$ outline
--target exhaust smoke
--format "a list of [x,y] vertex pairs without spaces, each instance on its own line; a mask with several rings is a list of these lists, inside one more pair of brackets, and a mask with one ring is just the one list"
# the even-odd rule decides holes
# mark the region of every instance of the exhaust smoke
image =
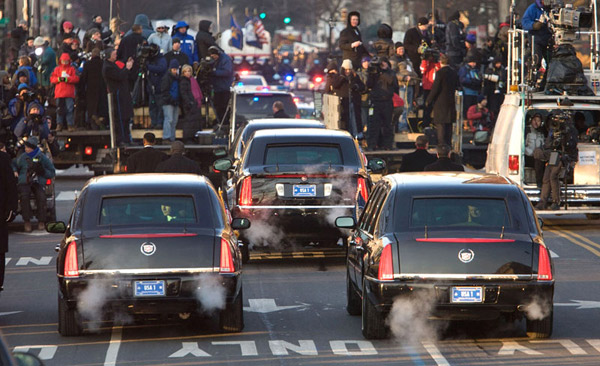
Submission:
[[220,279],[214,275],[205,274],[198,276],[197,283],[196,298],[200,303],[203,310],[209,313],[216,310],[220,310],[225,308],[226,290],[224,286],[220,283]]
[[412,345],[416,345],[423,341],[436,341],[445,324],[438,322],[434,322],[429,319],[435,306],[436,302],[435,292],[431,291],[419,291],[409,296],[400,296],[395,299],[390,313],[387,320],[392,336],[403,344]]

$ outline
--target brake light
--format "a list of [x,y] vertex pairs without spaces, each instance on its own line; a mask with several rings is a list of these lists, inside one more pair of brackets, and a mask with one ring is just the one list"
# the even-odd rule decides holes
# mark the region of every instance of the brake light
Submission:
[[357,188],[358,192],[361,196],[365,203],[368,199],[368,194],[366,181],[363,177],[359,177],[357,181]]
[[68,143],[65,144],[65,149],[68,149],[70,146],[70,144]]
[[104,145],[104,149],[107,149],[108,147],[108,145]]
[[233,262],[231,250],[229,244],[226,239],[221,238],[220,265],[220,273],[231,273],[235,272],[234,264]]
[[323,79],[321,76],[317,76],[317,78],[316,76],[314,80],[315,82],[316,83],[320,83],[324,80]]
[[46,185],[51,185],[52,183],[52,179],[47,179],[46,181]]
[[519,156],[517,155],[509,155],[509,174],[514,175],[519,173]]
[[300,101],[301,100],[297,97],[294,97],[293,100],[295,104],[298,104]]
[[383,248],[381,255],[379,264],[378,277],[379,281],[389,281],[393,280],[393,269],[392,254],[391,245],[388,245]]
[[545,246],[540,244],[539,247],[538,271],[538,281],[551,281],[553,278],[551,268],[550,258],[548,250]]
[[86,146],[85,148],[85,152],[84,150],[85,155],[92,155],[93,150],[91,146]]
[[239,205],[242,206],[248,206],[252,204],[252,186],[251,177],[246,177],[242,182],[239,199]]
[[72,241],[68,245],[65,258],[64,271],[64,277],[79,277],[79,268],[78,264],[77,251],[76,242]]

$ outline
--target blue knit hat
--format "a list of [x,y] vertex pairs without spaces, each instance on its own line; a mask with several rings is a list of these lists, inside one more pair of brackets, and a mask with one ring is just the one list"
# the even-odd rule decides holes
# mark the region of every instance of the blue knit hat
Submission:
[[169,69],[179,68],[179,63],[177,59],[172,59],[169,64]]
[[20,83],[22,84],[19,84],[18,89],[19,92],[24,89],[30,89],[28,85],[29,84],[24,83]]
[[476,34],[472,33],[468,33],[466,37],[466,41],[472,44],[476,43]]

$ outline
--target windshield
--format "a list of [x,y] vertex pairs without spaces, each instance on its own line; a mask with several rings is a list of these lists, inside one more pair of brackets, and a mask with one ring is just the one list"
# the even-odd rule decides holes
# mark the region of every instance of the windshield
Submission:
[[240,82],[243,85],[258,86],[263,85],[262,82],[263,81],[259,78],[254,77],[250,78],[249,77],[247,78],[241,78]]
[[343,161],[341,151],[339,145],[268,145],[265,153],[264,164],[267,165],[319,165],[323,164],[342,165]]
[[[102,202],[100,218],[100,225],[109,225],[113,226],[120,225],[172,225],[174,226],[193,223],[196,227],[197,218],[194,204],[194,200],[192,196],[128,196],[116,197],[104,198]],[[199,224],[203,227],[210,227],[210,214],[203,214]]]
[[486,226],[511,228],[511,224],[506,204],[503,199],[474,198],[422,198],[414,199],[412,206],[410,227],[428,227],[433,228],[438,227],[461,226]]
[[274,113],[272,108],[274,101],[281,101],[283,104],[285,113],[292,117],[296,116],[297,112],[297,109],[291,95],[283,94],[241,94],[236,97],[236,115],[243,116],[247,119],[254,118],[272,117]]

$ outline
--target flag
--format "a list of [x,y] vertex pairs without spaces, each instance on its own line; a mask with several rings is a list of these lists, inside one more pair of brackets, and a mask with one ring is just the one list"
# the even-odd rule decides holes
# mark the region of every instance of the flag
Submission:
[[241,50],[242,50],[243,46],[243,35],[242,30],[235,20],[235,19],[232,13],[230,17],[231,38],[229,42],[230,46],[237,48]]
[[253,18],[251,16],[247,16],[246,20],[245,27],[246,44],[257,48],[262,48],[262,44],[259,40],[255,31],[255,26]]
[[261,44],[265,44],[269,41],[267,41],[267,37],[266,35],[267,33],[262,22],[259,17],[254,16],[254,23],[255,33],[257,37]]

